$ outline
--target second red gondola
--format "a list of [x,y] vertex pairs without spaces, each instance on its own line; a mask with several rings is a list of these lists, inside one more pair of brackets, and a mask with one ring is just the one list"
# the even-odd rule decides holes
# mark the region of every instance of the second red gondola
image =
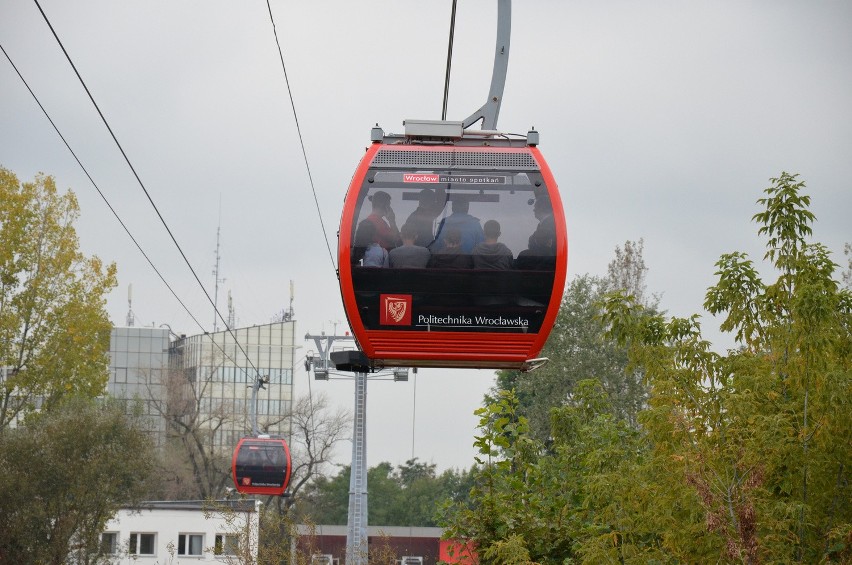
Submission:
[[244,494],[281,495],[285,492],[290,480],[291,470],[291,459],[288,444],[282,439],[263,437],[245,437],[239,441],[234,451],[232,459],[232,477],[237,491]]

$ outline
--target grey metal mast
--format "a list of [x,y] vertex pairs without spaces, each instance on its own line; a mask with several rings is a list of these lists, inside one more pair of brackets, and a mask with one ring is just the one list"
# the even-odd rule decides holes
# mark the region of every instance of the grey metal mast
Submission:
[[355,398],[353,430],[352,455],[347,525],[346,565],[366,565],[368,561],[368,502],[366,448],[367,441],[366,426],[366,411],[367,373],[359,371],[355,373]]
[[219,315],[217,307],[218,305],[218,297],[219,283],[225,281],[226,279],[220,277],[220,263],[221,259],[220,252],[220,235],[221,225],[217,226],[215,261],[213,272],[214,278],[214,298],[213,302],[214,310],[214,322],[213,331],[214,333],[218,331],[218,321]]
[[[331,352],[335,341],[355,341],[352,335],[322,335],[306,334],[305,339],[314,341],[319,355],[315,356],[310,352],[306,355],[305,368],[309,371],[313,368],[315,380],[328,380],[331,367],[354,373],[355,389],[352,440],[352,457],[351,462],[347,526],[346,565],[368,565],[368,540],[367,527],[368,523],[366,441],[366,409],[367,377],[370,371],[369,362],[360,352],[348,351]],[[338,354],[343,354],[343,366],[339,366],[330,359]]]
[[330,370],[354,374],[355,390],[352,442],[352,459],[351,463],[347,526],[346,565],[368,565],[368,497],[366,447],[367,445],[366,412],[367,383],[370,373],[377,377],[391,373],[395,382],[408,381],[408,368],[390,368],[386,370],[378,370],[371,366],[370,361],[361,351],[349,350],[332,351],[333,345],[336,341],[355,341],[352,335],[308,335],[304,338],[315,343],[318,355],[308,351],[305,361],[305,368],[309,373],[312,369],[316,380],[328,380]]

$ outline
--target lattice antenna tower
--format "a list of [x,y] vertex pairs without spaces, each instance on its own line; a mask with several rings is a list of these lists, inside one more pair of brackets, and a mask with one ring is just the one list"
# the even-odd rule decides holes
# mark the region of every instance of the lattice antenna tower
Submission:
[[294,281],[291,279],[289,282],[289,288],[290,292],[289,299],[289,309],[286,315],[286,321],[292,321],[294,316]]
[[229,289],[228,294],[228,308],[227,329],[233,329],[235,326],[235,309],[232,298],[231,292]]
[[[214,282],[214,319],[213,330],[214,332],[218,331],[218,294],[219,284],[225,282],[226,278],[220,278],[220,263],[221,259],[220,252],[221,215],[221,197],[220,195],[219,216],[219,222],[217,227],[215,257],[214,270],[213,268]],[[230,326],[231,322],[229,321],[228,325]]]
[[126,323],[127,327],[133,327],[135,322],[135,316],[132,309],[132,284],[128,284],[128,312],[126,318]]

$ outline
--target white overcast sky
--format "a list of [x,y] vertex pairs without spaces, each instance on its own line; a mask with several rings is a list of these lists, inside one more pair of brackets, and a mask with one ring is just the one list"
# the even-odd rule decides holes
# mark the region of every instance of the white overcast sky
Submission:
[[[843,1],[609,1],[521,0],[514,3],[509,71],[498,128],[520,134],[535,126],[562,193],[569,230],[569,279],[582,273],[604,274],[616,245],[644,237],[649,291],[662,294],[662,307],[674,315],[698,314],[720,254],[740,249],[760,261],[764,251],[751,218],[770,179],[784,171],[800,174],[812,196],[815,240],[825,243],[843,264],[843,242],[852,241],[852,3]],[[266,323],[289,302],[289,280],[295,281],[295,309],[299,334],[346,329],[337,283],[309,183],[266,2],[206,0],[41,0],[41,5],[169,227],[212,296],[217,226],[221,225],[220,308],[232,293],[239,326]],[[334,251],[344,192],[376,122],[389,132],[401,132],[403,119],[440,119],[451,0],[270,1],[329,244]],[[212,329],[214,313],[94,109],[35,4],[27,0],[4,0],[0,6],[0,42],[118,214],[205,330]],[[77,227],[84,251],[117,263],[120,283],[107,302],[113,323],[124,325],[130,284],[137,325],[169,324],[178,334],[200,332],[136,249],[54,131],[7,60],[0,57],[0,164],[28,182],[39,171],[56,176],[58,187],[76,191],[83,211]],[[371,383],[368,398],[368,461],[401,463],[413,455],[444,468],[472,465],[475,410],[493,381],[493,372],[423,370],[415,383]],[[461,120],[485,102],[493,58],[497,3],[492,0],[459,0],[448,118]],[[341,406],[352,406],[352,381],[312,382],[312,393],[326,392]],[[721,344],[716,320],[704,317],[706,334]],[[308,380],[300,368],[296,376],[297,395],[308,394]],[[338,460],[348,462],[348,442],[339,451]]]

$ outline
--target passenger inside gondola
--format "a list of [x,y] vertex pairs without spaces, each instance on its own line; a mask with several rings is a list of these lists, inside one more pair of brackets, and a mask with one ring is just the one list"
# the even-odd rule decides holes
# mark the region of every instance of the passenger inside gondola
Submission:
[[402,245],[391,250],[388,254],[389,266],[393,268],[425,268],[430,258],[430,253],[427,248],[416,244],[417,233],[414,224],[406,222],[401,231]]
[[446,189],[442,186],[436,192],[430,189],[423,189],[417,194],[418,206],[408,217],[404,225],[412,225],[415,231],[415,244],[422,247],[429,247],[434,241],[434,226],[436,218],[443,212],[446,204]]
[[359,226],[356,235],[356,245],[352,256],[355,263],[367,267],[389,267],[388,251],[378,243],[377,231],[374,223],[366,219]]
[[[555,240],[555,223],[552,206],[550,200],[545,196],[538,196],[535,201],[533,211],[533,215],[539,222],[535,233],[537,241],[544,242],[549,238]],[[555,254],[555,245],[553,247]]]
[[461,247],[461,232],[456,228],[451,228],[447,230],[444,240],[444,246],[432,253],[428,266],[429,268],[450,269],[468,269],[473,268],[473,264],[472,255],[462,252]]
[[476,246],[472,252],[474,268],[488,270],[508,270],[512,268],[513,258],[513,253],[506,245],[498,241],[501,231],[500,224],[495,220],[489,220],[485,222],[483,229],[484,233],[484,241]]
[[538,230],[529,237],[529,247],[519,253],[513,264],[514,269],[523,270],[534,270],[551,271],[555,269],[555,234],[546,230]]
[[536,230],[529,237],[527,249],[519,253],[514,263],[514,268],[522,270],[554,270],[556,257],[556,234],[552,208],[549,200],[545,197],[538,197],[535,202],[533,210],[534,217],[539,220]]
[[396,224],[395,213],[391,205],[391,195],[384,191],[376,191],[369,199],[371,203],[371,213],[360,223],[369,222],[375,227],[375,234],[376,240],[384,249],[389,250],[399,245],[400,241],[399,236],[399,231]]
[[451,229],[458,229],[461,234],[461,250],[465,253],[471,253],[474,247],[484,240],[483,229],[479,219],[469,214],[470,201],[464,196],[457,195],[452,198],[452,213],[440,222],[437,232],[436,240],[431,249],[440,250],[445,244],[446,232]]

